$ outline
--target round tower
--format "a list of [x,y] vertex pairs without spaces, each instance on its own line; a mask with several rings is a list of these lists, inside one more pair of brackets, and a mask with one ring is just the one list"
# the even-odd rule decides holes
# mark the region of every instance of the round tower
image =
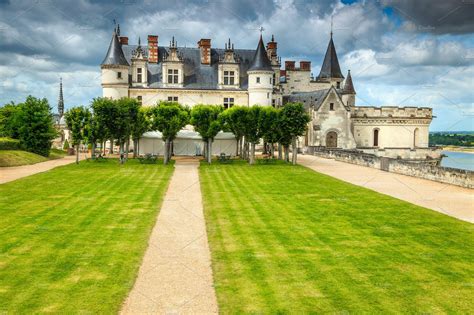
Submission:
[[264,46],[262,36],[260,38],[254,58],[252,63],[247,71],[248,77],[248,84],[249,106],[257,105],[268,106],[272,106],[273,78],[274,71]]
[[117,30],[114,30],[110,44],[105,58],[101,65],[103,96],[114,99],[118,99],[124,97],[128,97],[129,81],[129,64],[124,55],[122,49],[122,47],[117,34]]

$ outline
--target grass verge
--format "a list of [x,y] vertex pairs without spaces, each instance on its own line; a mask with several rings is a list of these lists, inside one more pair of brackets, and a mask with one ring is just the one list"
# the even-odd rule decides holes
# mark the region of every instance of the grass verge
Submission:
[[25,151],[17,150],[0,150],[0,167],[7,167],[34,164],[64,157],[66,153],[63,151],[55,149],[51,149],[49,157],[45,157],[37,154]]
[[346,183],[299,166],[279,165],[262,165],[250,166],[237,162],[230,165],[200,165],[202,192],[211,252],[216,291],[221,313],[228,313],[470,313],[474,308],[474,225],[438,213],[361,187]]
[[122,166],[113,159],[100,163],[83,161],[78,165],[69,165],[0,185],[0,312],[25,314],[38,313],[75,313],[108,314],[117,312],[133,284],[172,171],[173,166],[143,165],[132,159]]

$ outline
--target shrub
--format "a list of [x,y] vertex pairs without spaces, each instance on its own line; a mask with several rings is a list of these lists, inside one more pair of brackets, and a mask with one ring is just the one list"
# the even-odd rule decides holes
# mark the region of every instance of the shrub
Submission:
[[63,145],[63,150],[68,150],[70,146],[69,147],[69,143],[67,139],[66,139]]
[[1,139],[0,137],[0,150],[21,150],[20,140],[19,142],[19,140],[6,137],[2,137]]

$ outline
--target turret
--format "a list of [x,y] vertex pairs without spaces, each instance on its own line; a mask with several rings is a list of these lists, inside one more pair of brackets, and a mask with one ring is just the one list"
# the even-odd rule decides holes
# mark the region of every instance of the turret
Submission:
[[353,84],[351,74],[349,69],[348,72],[347,77],[344,83],[344,87],[342,93],[342,100],[346,105],[351,106],[355,106],[355,97],[356,93]]
[[147,57],[141,45],[141,41],[139,36],[137,48],[133,50],[132,55],[131,61],[132,65],[131,64],[132,76],[132,86],[137,87],[146,87],[148,82],[147,73]]
[[256,105],[271,106],[272,102],[273,80],[274,69],[273,69],[264,46],[262,36],[260,38],[252,63],[247,71],[248,77],[249,106]]
[[341,84],[344,79],[344,77],[341,72],[336,51],[333,40],[331,31],[330,39],[324,59],[319,76],[317,78],[317,82],[327,82],[334,86],[338,89],[342,88]]
[[114,30],[110,44],[106,55],[101,65],[102,78],[103,96],[117,99],[128,96],[129,80],[129,64],[124,55],[120,41],[117,34],[118,30]]

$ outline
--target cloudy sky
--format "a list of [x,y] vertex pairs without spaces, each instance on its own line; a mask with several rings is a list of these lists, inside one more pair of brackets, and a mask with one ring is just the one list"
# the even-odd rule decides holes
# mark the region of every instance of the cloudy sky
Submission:
[[174,34],[179,45],[194,46],[200,38],[211,38],[213,47],[222,47],[229,36],[237,48],[256,48],[260,26],[264,27],[264,37],[268,40],[274,33],[282,60],[311,60],[313,75],[318,75],[329,37],[331,21],[333,16],[334,40],[343,72],[351,71],[357,94],[356,105],[430,106],[434,108],[436,117],[431,126],[431,130],[474,130],[474,0],[376,0],[370,1],[288,0],[163,0],[159,1],[145,0],[0,0],[0,106],[10,101],[21,102],[28,94],[48,98],[52,107],[57,105],[59,78],[63,78],[66,108],[78,105],[87,105],[93,97],[101,96],[100,77],[100,64],[106,52],[114,25],[114,19],[120,24],[122,35],[129,37],[131,43],[136,43],[140,35],[144,40],[149,33],[159,35],[159,45],[167,44]]

